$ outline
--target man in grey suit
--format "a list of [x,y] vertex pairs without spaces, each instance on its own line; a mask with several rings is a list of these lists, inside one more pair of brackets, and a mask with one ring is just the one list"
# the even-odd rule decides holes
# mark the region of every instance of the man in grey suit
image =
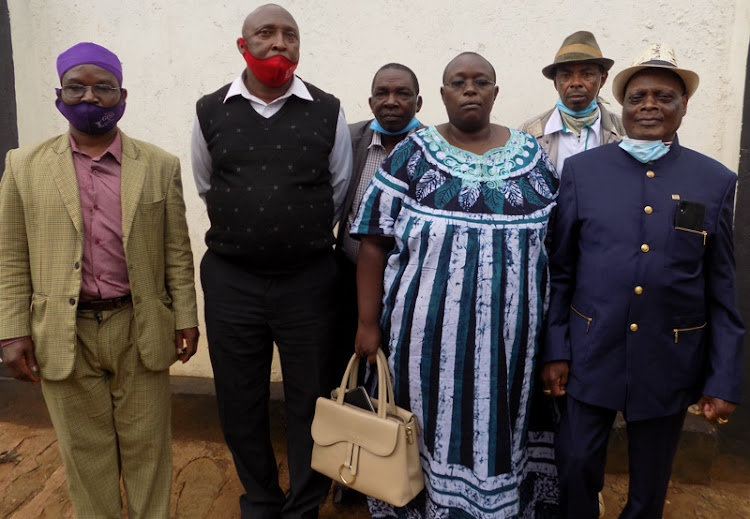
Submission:
[[381,163],[401,141],[421,125],[415,116],[422,104],[417,77],[411,69],[399,63],[388,63],[380,68],[373,77],[369,102],[374,118],[349,125],[353,149],[353,160],[352,177],[344,203],[343,214],[337,238],[336,255],[339,271],[337,294],[339,300],[335,352],[332,369],[333,385],[339,383],[349,359],[354,351],[354,342],[357,326],[356,264],[359,242],[349,236],[350,225],[356,215],[359,204],[368,185]]

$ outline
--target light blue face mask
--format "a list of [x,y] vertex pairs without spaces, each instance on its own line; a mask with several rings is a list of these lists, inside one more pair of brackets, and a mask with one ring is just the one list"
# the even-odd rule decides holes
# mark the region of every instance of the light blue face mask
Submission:
[[420,126],[420,123],[416,117],[413,117],[411,121],[402,129],[396,132],[391,132],[384,129],[375,118],[370,125],[370,129],[386,135],[393,136],[401,135],[406,133]]
[[583,110],[577,111],[572,110],[563,103],[561,99],[558,99],[556,106],[559,110],[565,113],[574,117],[582,117],[588,115],[593,112],[597,108],[598,104],[595,97],[590,104],[585,108]]
[[669,147],[664,144],[661,140],[654,141],[648,140],[640,140],[624,137],[619,146],[637,160],[642,163],[646,163],[652,161],[657,160],[665,155],[669,152]]

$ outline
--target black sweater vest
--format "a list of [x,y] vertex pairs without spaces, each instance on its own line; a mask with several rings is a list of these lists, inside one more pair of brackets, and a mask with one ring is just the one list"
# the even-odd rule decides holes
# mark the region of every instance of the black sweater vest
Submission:
[[324,252],[329,252],[334,241],[332,230],[334,211],[329,157],[334,144],[340,102],[336,98],[306,83],[314,101],[303,100],[293,95],[276,114],[267,119],[257,113],[248,100],[240,96],[233,96],[223,103],[230,84],[196,102],[198,119],[212,159],[211,188],[205,195],[211,226],[206,235],[206,244],[212,252],[243,264],[250,270],[262,273],[281,273],[293,270]]

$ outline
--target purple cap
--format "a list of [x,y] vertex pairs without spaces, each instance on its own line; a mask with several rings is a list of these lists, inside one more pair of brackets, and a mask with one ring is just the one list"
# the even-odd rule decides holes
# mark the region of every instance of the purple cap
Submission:
[[89,64],[97,66],[113,74],[117,80],[119,85],[122,86],[122,68],[121,63],[117,56],[109,50],[101,46],[91,42],[81,42],[71,47],[60,54],[57,58],[57,69],[60,80],[67,71],[76,66],[84,64]]

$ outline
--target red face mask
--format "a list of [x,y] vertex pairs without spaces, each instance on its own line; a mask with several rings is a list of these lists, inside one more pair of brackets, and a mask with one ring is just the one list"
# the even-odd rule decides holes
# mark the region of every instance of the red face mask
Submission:
[[237,43],[243,51],[243,56],[249,68],[261,83],[271,87],[279,87],[291,79],[298,64],[279,54],[263,59],[257,58],[250,53],[243,38],[238,38]]

